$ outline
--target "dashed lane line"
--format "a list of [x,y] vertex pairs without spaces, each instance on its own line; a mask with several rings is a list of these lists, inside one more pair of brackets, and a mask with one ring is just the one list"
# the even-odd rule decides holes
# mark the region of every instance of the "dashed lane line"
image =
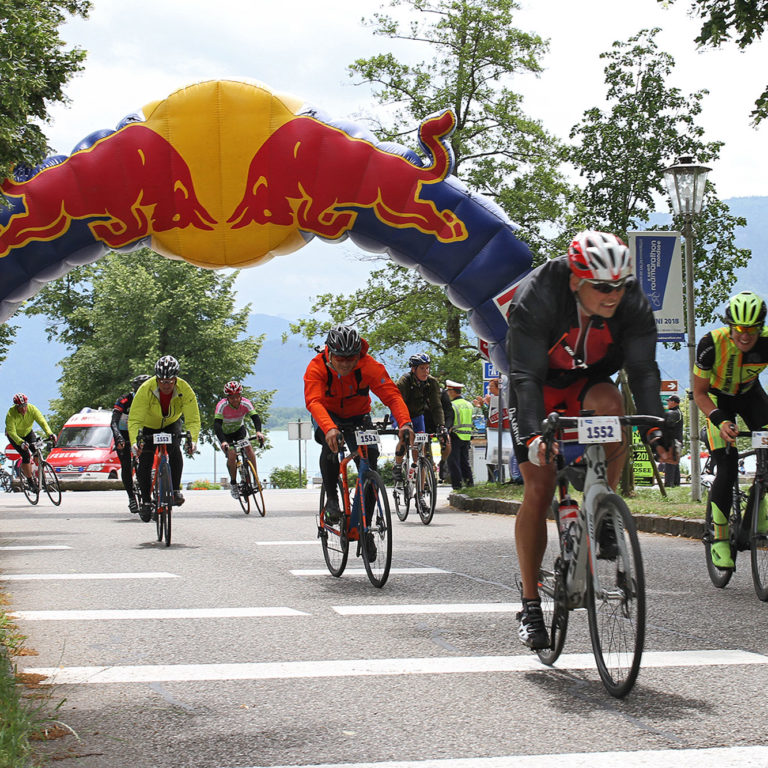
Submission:
[[[543,671],[547,670],[535,656],[526,654],[511,656],[441,657],[379,659],[351,659],[287,662],[121,666],[64,667],[25,668],[23,672],[45,676],[44,684],[59,685],[84,684],[172,682],[234,680],[320,678],[366,676],[457,674]],[[737,650],[697,650],[669,652],[647,652],[643,654],[643,669],[678,667],[768,665],[768,656]],[[595,669],[592,653],[562,655],[553,669],[568,670]]]

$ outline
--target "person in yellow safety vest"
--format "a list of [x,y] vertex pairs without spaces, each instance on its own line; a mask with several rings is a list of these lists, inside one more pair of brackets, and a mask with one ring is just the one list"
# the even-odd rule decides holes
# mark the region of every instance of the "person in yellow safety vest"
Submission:
[[454,413],[454,424],[450,431],[451,443],[451,451],[448,457],[448,463],[452,486],[454,490],[460,490],[463,482],[466,487],[474,486],[472,471],[469,459],[469,451],[472,428],[473,405],[462,397],[463,384],[450,380],[446,380],[446,391],[450,398]]

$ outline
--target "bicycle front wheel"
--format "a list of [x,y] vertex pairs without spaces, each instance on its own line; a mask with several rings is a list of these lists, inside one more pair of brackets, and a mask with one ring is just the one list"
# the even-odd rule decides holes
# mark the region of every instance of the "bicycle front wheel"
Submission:
[[165,540],[165,545],[170,547],[171,539],[171,518],[173,502],[173,491],[170,467],[167,461],[162,461],[158,471],[158,498],[157,513],[158,541]]
[[4,471],[0,472],[0,486],[4,492],[12,493],[12,478],[10,474]]
[[760,515],[760,507],[768,504],[765,488],[761,484],[757,483],[751,487],[747,503],[748,508],[751,512],[751,534],[750,538],[751,564],[754,588],[757,596],[762,601],[768,601],[768,520],[765,515]]
[[615,547],[608,544],[603,535],[596,561],[596,571],[588,581],[587,604],[591,642],[599,674],[608,692],[615,697],[622,698],[632,689],[639,672],[645,637],[645,580],[639,543],[633,519],[624,501],[615,494],[608,494],[599,501],[595,518],[596,541],[607,525],[612,525],[615,536]]
[[[347,564],[349,549],[349,541],[346,528],[346,519],[343,508],[341,521],[333,525],[325,521],[325,488],[321,488],[318,536],[321,540],[323,555],[327,566],[330,573],[337,578],[341,576]],[[339,487],[339,499],[343,504],[343,489]]]
[[362,549],[363,562],[370,581],[375,586],[379,588],[383,587],[389,576],[392,554],[392,525],[388,499],[385,486],[377,472],[369,469],[363,484],[363,503],[364,517]]
[[21,487],[27,499],[32,505],[36,505],[38,502],[40,490],[38,476],[37,477],[38,467],[34,468],[32,478],[29,480],[22,474],[20,478]]
[[[711,496],[711,488],[708,494],[705,516],[705,531],[703,537],[705,548],[706,565],[710,579],[713,585],[718,588],[724,588],[729,582],[733,574],[734,570],[729,568],[723,569],[719,568],[713,563],[711,554],[712,546],[716,540],[716,534],[713,518]],[[729,525],[731,544],[731,553],[735,565],[737,550],[733,544],[734,538],[733,521]]]
[[423,456],[419,458],[419,463],[417,473],[417,488],[421,493],[417,492],[416,505],[421,520],[424,525],[429,525],[432,520],[436,503],[436,480],[432,460]]
[[247,516],[250,512],[250,500],[252,489],[248,469],[248,463],[246,459],[241,465],[239,469],[240,479],[240,483],[238,489],[238,500],[243,511]]
[[248,461],[249,482],[252,488],[252,496],[254,504],[260,516],[264,517],[266,513],[266,509],[261,485],[255,465]]
[[42,480],[45,491],[52,503],[57,506],[61,504],[62,495],[60,486],[55,472],[52,466],[47,461],[42,463]]

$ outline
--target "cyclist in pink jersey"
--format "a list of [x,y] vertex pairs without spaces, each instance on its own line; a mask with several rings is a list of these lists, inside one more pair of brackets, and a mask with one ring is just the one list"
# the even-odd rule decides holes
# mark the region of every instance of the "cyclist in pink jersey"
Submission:
[[[236,471],[236,450],[230,445],[249,436],[244,422],[245,416],[250,416],[256,431],[256,435],[262,446],[264,442],[261,419],[250,400],[242,396],[243,387],[238,381],[230,381],[225,385],[224,390],[225,397],[217,403],[214,416],[214,431],[223,451],[227,457],[227,466],[229,471],[232,497],[237,498],[238,494]],[[247,445],[246,450],[249,459],[255,466],[256,460],[252,445]]]

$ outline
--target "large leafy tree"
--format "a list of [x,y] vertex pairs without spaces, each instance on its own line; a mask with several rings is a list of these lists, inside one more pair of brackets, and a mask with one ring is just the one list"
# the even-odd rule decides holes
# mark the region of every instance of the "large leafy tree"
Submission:
[[[558,171],[564,148],[541,124],[524,113],[522,97],[512,89],[514,78],[538,74],[546,45],[539,36],[516,29],[512,21],[518,6],[513,0],[395,0],[390,4],[406,11],[395,17],[380,12],[367,22],[378,36],[412,43],[416,52],[432,56],[411,64],[388,52],[355,61],[348,69],[356,83],[371,86],[381,107],[374,129],[380,137],[414,146],[416,129],[424,118],[441,109],[452,108],[458,121],[451,142],[456,162],[454,173],[471,188],[497,201],[512,219],[522,226],[521,236],[541,258],[552,230],[565,229],[570,188]],[[354,321],[369,334],[375,350],[425,348],[445,363],[447,376],[468,378],[479,358],[463,312],[449,305],[442,290],[391,264],[373,275],[365,287],[350,297],[322,296],[313,309],[331,308],[333,321]],[[304,323],[304,334],[326,330],[328,324]]]
[[[625,237],[629,230],[648,228],[648,221],[662,199],[670,202],[663,181],[663,169],[680,155],[693,155],[699,162],[708,163],[717,160],[722,142],[704,140],[704,130],[696,122],[706,90],[687,95],[666,82],[674,69],[674,58],[658,48],[655,39],[658,29],[641,31],[629,40],[614,42],[612,51],[600,55],[605,60],[606,106],[590,108],[571,132],[572,145],[569,157],[586,182],[581,193],[582,227],[604,229]],[[709,184],[703,213],[696,219],[697,239],[693,262],[695,282],[707,288],[696,292],[697,319],[701,324],[714,320],[714,309],[726,299],[735,280],[735,270],[746,265],[751,253],[734,245],[735,228],[746,225],[745,219],[731,215],[727,205],[717,199],[715,185]],[[713,274],[719,275],[717,281],[710,280]]]
[[[169,260],[146,249],[130,254],[111,253],[93,265],[76,268],[59,280],[45,285],[25,311],[48,317],[47,333],[67,345],[73,352],[61,361],[60,397],[51,404],[55,422],[60,422],[84,406],[111,408],[118,396],[127,390],[130,379],[141,373],[153,374],[155,360],[170,353],[180,361],[182,377],[190,383],[198,397],[205,434],[210,437],[215,403],[221,398],[222,387],[229,379],[241,379],[250,374],[264,338],[245,336],[250,304],[237,311],[233,289],[236,273],[226,276],[211,270],[203,270],[181,261]],[[273,391],[251,393],[262,418],[266,418]]]
[[0,178],[6,178],[16,164],[34,166],[50,152],[41,125],[47,120],[50,104],[67,101],[62,88],[73,75],[81,70],[86,53],[78,48],[67,49],[59,35],[59,29],[69,15],[87,16],[91,5],[90,0],[0,0]]
[[[760,39],[768,23],[768,0],[689,0],[692,14],[702,19],[702,28],[694,41],[702,47],[708,46],[717,47],[733,39],[739,48],[744,49]],[[750,114],[755,124],[768,117],[768,86],[755,102],[755,110]],[[675,0],[657,0],[666,5]]]

